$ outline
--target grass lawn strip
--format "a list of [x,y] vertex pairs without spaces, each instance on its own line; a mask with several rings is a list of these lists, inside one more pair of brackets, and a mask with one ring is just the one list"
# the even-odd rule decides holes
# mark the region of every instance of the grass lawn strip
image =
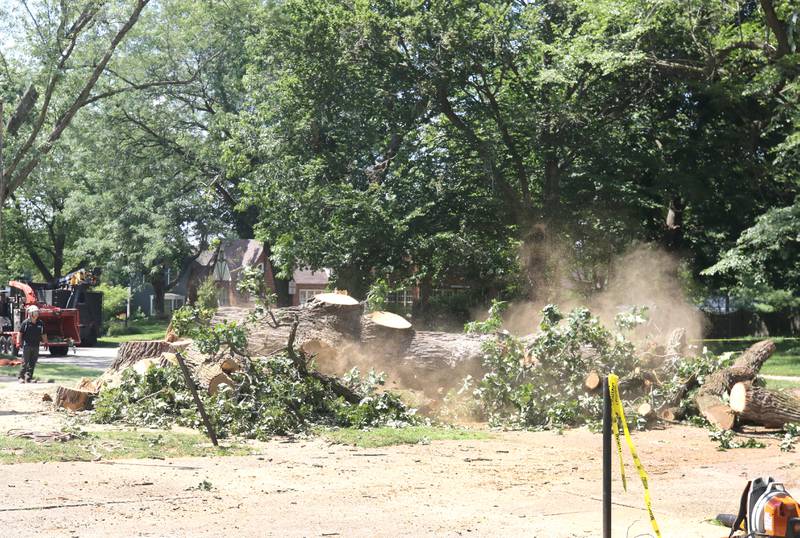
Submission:
[[[83,377],[97,377],[103,373],[103,369],[89,368],[68,364],[39,362],[36,367],[34,377],[39,379],[41,383],[51,379],[57,383],[61,383],[69,381],[76,381]],[[16,377],[20,370],[20,366],[4,366],[0,368],[0,376]]]
[[156,340],[160,340],[164,338],[169,322],[168,320],[148,320],[129,321],[129,326],[134,327],[138,330],[137,334],[132,334],[113,336],[103,336],[98,341],[98,346],[115,346],[121,343],[131,341]]
[[366,448],[372,448],[403,444],[425,444],[431,441],[442,440],[483,440],[492,438],[491,434],[486,432],[473,430],[453,428],[422,426],[412,426],[414,427],[396,428],[384,427],[365,430],[350,428],[331,429],[323,428],[318,429],[314,432],[334,443],[351,445]]
[[767,361],[759,373],[769,375],[794,376],[800,376],[800,338],[778,337],[766,338],[743,338],[703,340],[698,343],[707,347],[714,353],[718,354],[728,351],[741,352],[756,342],[767,339],[773,340],[776,345],[776,351]]
[[251,454],[251,450],[247,445],[237,443],[217,448],[210,445],[208,439],[200,434],[168,432],[110,431],[106,432],[83,432],[75,439],[65,442],[53,441],[38,443],[31,440],[11,437],[7,435],[0,435],[0,464],[6,464],[57,461],[84,461],[120,459],[159,459],[183,457],[224,456],[237,456]]
[[794,389],[800,389],[800,378],[798,378],[797,381],[793,381],[778,379],[766,379],[766,387],[769,389],[776,390],[785,389],[789,390]]

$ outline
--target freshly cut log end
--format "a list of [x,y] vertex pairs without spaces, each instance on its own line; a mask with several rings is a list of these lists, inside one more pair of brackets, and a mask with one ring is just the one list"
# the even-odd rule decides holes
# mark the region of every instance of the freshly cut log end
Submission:
[[584,386],[587,391],[592,392],[597,391],[601,386],[602,377],[595,371],[591,371],[587,376],[584,383]]
[[90,392],[95,394],[99,392],[102,384],[99,379],[93,378],[84,377],[79,380],[76,389]]
[[759,425],[769,428],[783,428],[787,423],[800,422],[800,400],[787,392],[769,390],[761,387],[754,386],[750,383],[743,382],[737,384],[732,388],[729,401],[731,409],[737,413],[742,422]]
[[314,299],[318,301],[334,305],[351,306],[355,306],[359,304],[359,301],[345,293],[323,293],[314,296]]
[[224,373],[229,374],[239,371],[242,369],[241,365],[235,360],[229,357],[227,357],[220,363],[220,367]]
[[736,414],[729,406],[724,404],[718,399],[712,396],[698,397],[696,400],[699,409],[703,415],[710,423],[723,430],[729,430],[734,428],[736,418]]
[[214,395],[219,391],[222,385],[227,385],[231,387],[235,386],[234,381],[227,375],[219,364],[206,364],[201,366],[194,372],[197,379],[199,386],[206,389],[210,395]]
[[739,413],[743,412],[745,410],[747,401],[747,383],[737,383],[731,390],[729,401],[731,409]]
[[393,329],[404,330],[409,329],[413,326],[410,322],[401,316],[390,312],[381,311],[377,311],[371,313],[367,316],[372,322],[383,327]]
[[658,413],[658,417],[663,420],[671,422],[677,422],[683,419],[685,414],[683,409],[679,407],[669,407],[661,409]]
[[760,369],[775,350],[774,342],[767,340],[754,344],[743,353],[730,368],[722,369],[708,376],[705,383],[698,391],[695,401],[700,412],[710,422],[722,429],[732,429],[735,423],[737,413],[723,399],[733,388],[739,382],[751,382],[757,376]]
[[59,386],[57,390],[55,404],[58,407],[62,407],[74,411],[81,411],[91,408],[95,393],[89,391],[77,389],[72,389],[61,386]]
[[651,419],[655,418],[655,413],[652,407],[649,403],[644,403],[637,407],[637,414],[642,417],[647,419]]

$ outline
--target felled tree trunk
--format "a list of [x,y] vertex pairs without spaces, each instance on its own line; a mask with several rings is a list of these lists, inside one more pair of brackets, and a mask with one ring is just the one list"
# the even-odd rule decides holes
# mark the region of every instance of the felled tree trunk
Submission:
[[708,377],[705,383],[698,391],[695,401],[700,412],[707,420],[721,429],[732,429],[735,423],[736,413],[723,399],[730,391],[736,383],[751,381],[756,377],[760,369],[775,350],[775,344],[769,340],[756,343],[745,351],[730,368],[719,370]]
[[783,428],[785,424],[795,422],[800,424],[800,399],[783,392],[769,390],[765,388],[754,386],[749,382],[739,382],[732,388],[729,400],[731,409],[737,413],[739,418],[742,422],[755,424],[771,428]]
[[[275,309],[274,313],[278,326],[267,316],[250,329],[248,344],[251,356],[269,355],[286,349],[291,327],[295,318],[298,322],[294,345],[296,349],[308,355],[313,355],[316,365],[321,372],[339,376],[356,365],[362,370],[372,368],[378,371],[385,371],[390,378],[398,381],[405,387],[432,393],[458,385],[465,375],[479,376],[482,372],[481,345],[489,337],[483,336],[392,328],[378,325],[363,313],[363,305],[333,305],[314,301],[301,306]],[[217,311],[214,322],[246,319],[247,310],[235,308],[222,308]]]

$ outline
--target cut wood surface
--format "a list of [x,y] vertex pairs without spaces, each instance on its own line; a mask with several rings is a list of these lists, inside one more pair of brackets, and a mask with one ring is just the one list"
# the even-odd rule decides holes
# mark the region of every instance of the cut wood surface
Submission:
[[409,329],[413,326],[408,320],[394,313],[383,311],[378,311],[367,314],[371,321],[377,325],[393,329],[403,330],[404,329]]
[[354,306],[359,304],[359,301],[349,295],[342,293],[323,293],[314,296],[315,300],[334,305],[345,305]]
[[56,393],[55,406],[62,407],[74,411],[80,411],[90,409],[95,393],[87,390],[75,389],[59,386]]
[[602,379],[600,375],[595,371],[591,371],[586,377],[584,384],[585,389],[589,392],[594,392],[600,389]]
[[676,406],[674,407],[662,407],[657,413],[658,417],[663,420],[670,422],[676,422],[682,420],[686,414],[682,408]]
[[713,424],[722,429],[731,429],[735,426],[736,412],[723,400],[737,382],[752,381],[757,375],[762,366],[775,350],[775,344],[768,339],[755,344],[742,353],[732,366],[718,371],[707,377],[705,384],[699,389],[694,401],[702,415]]
[[196,368],[192,373],[199,386],[212,395],[216,394],[219,391],[220,385],[227,385],[231,387],[236,386],[233,381],[223,369],[220,364],[203,364]]
[[737,413],[742,422],[756,424],[767,427],[781,428],[788,423],[800,423],[800,400],[786,392],[769,390],[765,388],[754,386],[749,382],[739,382],[732,388],[729,401],[731,409]]

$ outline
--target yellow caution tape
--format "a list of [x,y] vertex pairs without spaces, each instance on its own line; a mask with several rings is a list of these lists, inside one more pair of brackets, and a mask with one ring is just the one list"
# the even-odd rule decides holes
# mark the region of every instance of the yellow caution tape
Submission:
[[644,490],[644,497],[646,506],[652,527],[657,537],[661,538],[661,534],[653,512],[650,498],[647,474],[639,458],[631,437],[626,420],[622,402],[620,397],[618,384],[619,380],[618,376],[611,374],[608,377],[610,399],[611,401],[611,423],[612,429],[616,442],[620,463],[621,476],[624,490],[627,491],[627,486],[624,467],[621,443],[619,432],[619,422],[621,422],[626,442],[640,477]]

